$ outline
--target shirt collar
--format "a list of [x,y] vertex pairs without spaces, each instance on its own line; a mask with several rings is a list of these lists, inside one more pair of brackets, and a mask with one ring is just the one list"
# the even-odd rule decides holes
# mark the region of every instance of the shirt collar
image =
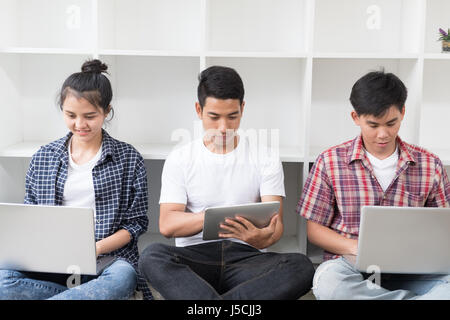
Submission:
[[114,140],[106,131],[102,129],[103,137],[102,153],[100,161],[102,162],[106,160],[108,156],[115,160],[114,145]]
[[[104,162],[109,156],[115,161],[114,146],[114,139],[102,128],[102,133],[103,137],[102,142],[102,153],[99,162]],[[58,155],[63,156],[68,156],[67,151],[69,141],[73,134],[71,131],[66,136],[52,143],[53,149]]]
[[[354,139],[349,150],[347,154],[347,163],[349,164],[355,160],[359,160],[363,161],[366,156],[363,145],[363,140],[361,135],[360,135]],[[398,147],[399,153],[399,162],[403,162],[408,163],[406,162],[417,163],[411,152],[410,147],[397,136],[396,141]]]

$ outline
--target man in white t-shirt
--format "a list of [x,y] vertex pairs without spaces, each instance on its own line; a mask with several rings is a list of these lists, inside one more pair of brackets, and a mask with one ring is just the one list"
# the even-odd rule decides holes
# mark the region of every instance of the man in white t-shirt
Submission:
[[[173,151],[168,157],[164,165],[160,201],[160,231],[165,237],[176,237],[176,247],[155,243],[146,248],[141,255],[140,269],[153,288],[167,299],[297,299],[310,290],[314,271],[312,264],[306,256],[298,253],[281,254],[261,251],[278,241],[283,234],[282,201],[285,195],[283,171],[280,159],[267,149],[256,146],[238,132],[244,108],[244,87],[241,79],[235,70],[225,67],[213,66],[200,73],[196,111],[206,132],[203,137]],[[260,202],[279,201],[281,205],[279,211],[265,228],[257,228],[249,221],[241,217],[226,220],[226,224],[221,225],[223,240],[203,241],[202,236],[204,210],[208,207]]]

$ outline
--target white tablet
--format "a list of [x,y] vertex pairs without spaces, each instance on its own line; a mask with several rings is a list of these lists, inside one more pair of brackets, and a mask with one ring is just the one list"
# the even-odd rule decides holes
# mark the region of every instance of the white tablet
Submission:
[[214,207],[206,208],[203,227],[203,240],[211,240],[220,239],[218,235],[220,228],[220,224],[224,222],[226,218],[234,218],[237,216],[241,216],[253,223],[256,227],[261,228],[265,227],[269,224],[271,219],[278,211],[280,207],[280,202],[276,201],[272,201],[268,202],[253,203],[229,206]]

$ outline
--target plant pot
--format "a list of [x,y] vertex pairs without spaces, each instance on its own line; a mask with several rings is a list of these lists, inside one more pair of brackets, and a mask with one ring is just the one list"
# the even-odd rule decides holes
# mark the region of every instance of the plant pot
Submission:
[[449,53],[450,53],[450,41],[442,41],[442,52]]

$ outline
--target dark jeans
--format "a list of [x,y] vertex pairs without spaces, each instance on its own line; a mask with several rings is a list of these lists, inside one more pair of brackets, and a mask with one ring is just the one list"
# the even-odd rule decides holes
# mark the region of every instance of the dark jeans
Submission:
[[274,299],[297,299],[308,292],[311,288],[314,271],[311,261],[304,255],[297,253],[283,253],[262,252],[250,246],[225,240],[184,247],[177,247],[156,243],[150,245],[142,253],[139,262],[139,269],[150,284],[155,289],[166,299],[181,299],[185,300],[208,299],[250,300],[257,299],[265,300]]

